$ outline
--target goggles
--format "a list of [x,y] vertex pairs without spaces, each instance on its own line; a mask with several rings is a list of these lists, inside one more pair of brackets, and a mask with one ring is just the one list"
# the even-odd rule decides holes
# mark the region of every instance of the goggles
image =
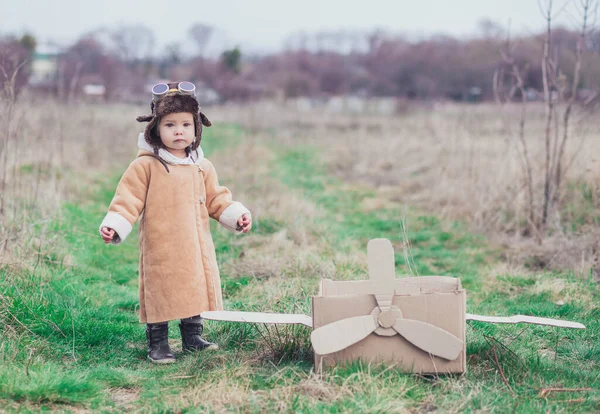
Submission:
[[168,84],[164,83],[159,83],[153,86],[152,89],[153,100],[157,101],[165,96],[170,93],[177,92],[181,94],[195,96],[196,87],[193,83],[186,81],[177,83],[177,88],[170,88]]

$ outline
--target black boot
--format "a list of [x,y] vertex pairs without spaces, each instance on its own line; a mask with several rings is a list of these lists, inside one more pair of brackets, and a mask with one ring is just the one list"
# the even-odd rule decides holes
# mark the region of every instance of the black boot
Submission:
[[182,347],[184,351],[197,351],[206,349],[211,350],[219,349],[218,345],[204,340],[200,336],[203,331],[203,324],[201,316],[195,316],[189,318],[181,319],[180,328],[182,339]]
[[175,362],[175,358],[171,351],[168,342],[168,322],[163,323],[153,324],[147,324],[146,334],[148,345],[148,358],[154,363],[166,364]]

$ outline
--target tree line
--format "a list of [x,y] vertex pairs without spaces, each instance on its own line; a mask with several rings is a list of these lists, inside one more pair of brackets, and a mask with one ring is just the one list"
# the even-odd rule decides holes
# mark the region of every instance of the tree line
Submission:
[[[213,27],[199,23],[194,25],[186,32],[196,45],[195,53],[182,53],[180,43],[168,44],[160,53],[156,53],[156,38],[151,28],[142,25],[122,26],[111,29],[99,29],[83,35],[56,56],[56,75],[49,83],[33,86],[64,99],[77,97],[86,83],[101,84],[105,89],[104,100],[117,101],[145,94],[148,83],[158,79],[186,79],[215,90],[222,101],[255,99],[272,96],[289,98],[300,97],[325,97],[339,95],[354,95],[364,97],[392,97],[420,100],[438,99],[465,100],[494,100],[495,75],[511,77],[511,68],[516,64],[521,70],[523,84],[516,94],[527,92],[530,100],[543,92],[542,58],[545,39],[544,33],[508,37],[506,29],[486,20],[476,35],[466,38],[438,35],[417,39],[381,31],[361,33],[343,31],[311,34],[301,33],[289,37],[282,51],[263,55],[246,54],[238,47],[226,48],[218,55],[208,55],[206,51],[214,33]],[[18,38],[6,36],[0,39],[0,81],[12,79],[17,92],[28,84],[36,51],[36,39],[29,34]],[[562,77],[573,79],[579,32],[565,28],[553,29],[550,52]],[[600,81],[600,34],[591,33],[583,48],[582,65],[577,88],[585,99],[586,93],[597,88]],[[511,49],[511,61],[507,62],[502,50]]]

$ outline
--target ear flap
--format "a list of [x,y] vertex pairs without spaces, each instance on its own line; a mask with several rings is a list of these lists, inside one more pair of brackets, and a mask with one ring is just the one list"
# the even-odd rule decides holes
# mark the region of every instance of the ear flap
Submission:
[[199,115],[203,126],[210,127],[212,124],[208,118],[201,112],[199,112]]
[[146,116],[139,116],[135,119],[139,122],[147,122],[151,121],[154,117],[154,115],[150,115]]
[[[144,133],[144,137],[147,143],[154,148],[158,148],[161,147],[162,143],[159,136],[156,133],[156,128],[158,124],[158,118],[153,116],[152,116],[149,123],[146,128]],[[144,121],[139,121],[140,116],[138,119],[139,123]]]

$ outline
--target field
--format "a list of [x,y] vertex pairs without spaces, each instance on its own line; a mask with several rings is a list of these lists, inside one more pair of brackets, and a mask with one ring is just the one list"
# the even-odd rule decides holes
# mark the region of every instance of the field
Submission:
[[[206,336],[221,345],[221,351],[183,355],[175,321],[169,332],[179,362],[170,366],[154,366],[146,361],[144,326],[137,322],[137,238],[134,232],[122,247],[105,246],[96,232],[121,174],[134,155],[139,126],[134,116],[148,113],[148,107],[80,105],[67,107],[53,102],[39,101],[10,105],[2,111],[2,218],[0,235],[0,411],[127,412],[591,412],[600,411],[600,289],[592,276],[598,237],[597,163],[599,126],[592,116],[578,113],[567,154],[572,163],[560,208],[552,213],[552,230],[541,245],[522,234],[524,194],[516,135],[519,109],[478,106],[436,105],[407,107],[394,117],[302,111],[267,103],[206,109],[215,126],[206,130],[202,146],[219,173],[219,180],[253,211],[254,227],[250,235],[234,236],[212,223],[227,309],[308,313],[320,278],[363,279],[366,274],[366,243],[370,238],[387,237],[395,245],[398,274],[459,276],[468,291],[467,312],[491,315],[526,314],[579,321],[588,326],[585,331],[529,326],[500,326],[469,322],[467,329],[468,372],[460,376],[420,376],[401,374],[395,367],[355,364],[315,374],[308,329],[206,322]],[[533,107],[526,129],[537,177],[541,177],[543,109]],[[406,267],[404,251],[413,257],[415,267]]]

